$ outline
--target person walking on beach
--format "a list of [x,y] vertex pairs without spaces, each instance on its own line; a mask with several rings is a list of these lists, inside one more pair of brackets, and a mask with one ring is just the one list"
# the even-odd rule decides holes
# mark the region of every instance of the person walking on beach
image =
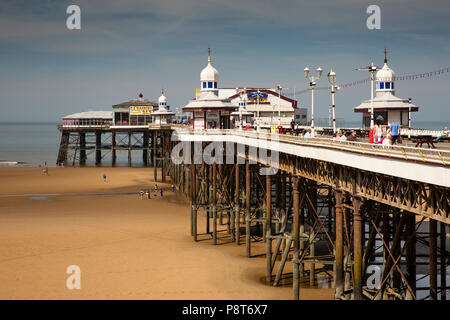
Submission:
[[105,173],[104,172],[103,177],[104,182],[106,182],[107,177]]
[[158,190],[158,186],[156,183],[154,187],[155,197],[157,194]]
[[163,188],[160,188],[160,196],[163,197]]
[[174,192],[175,194],[176,188],[174,184],[173,183],[172,186],[172,192]]
[[396,142],[399,136],[399,125],[393,120],[392,119],[390,126],[390,133],[392,137],[392,144],[393,146]]
[[142,190],[140,190],[139,194],[140,196],[141,201],[143,199],[144,191]]
[[48,169],[46,161],[44,163],[43,174],[47,176],[48,174]]
[[150,194],[149,190],[146,190],[145,193],[146,198],[149,199],[150,199]]

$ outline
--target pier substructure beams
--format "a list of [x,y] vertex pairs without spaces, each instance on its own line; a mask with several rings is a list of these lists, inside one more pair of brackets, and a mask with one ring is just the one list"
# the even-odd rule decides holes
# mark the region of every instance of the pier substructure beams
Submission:
[[[408,197],[400,206],[395,202],[406,186],[405,182],[379,180],[378,182],[366,180],[372,177],[359,176],[344,169],[339,173],[336,168],[312,164],[298,157],[280,164],[277,174],[266,176],[258,171],[268,163],[252,162],[245,147],[245,163],[206,163],[171,165],[170,175],[179,189],[191,194],[191,232],[195,241],[211,240],[212,244],[231,243],[241,244],[243,230],[245,230],[245,255],[252,258],[258,249],[265,248],[258,255],[265,255],[265,284],[276,286],[291,278],[290,273],[284,271],[288,262],[292,261],[293,298],[300,299],[302,285],[316,285],[316,280],[333,270],[335,299],[416,299],[421,298],[446,299],[446,273],[448,261],[447,225],[422,219]],[[206,217],[206,232],[198,232],[200,218]],[[423,275],[429,284],[426,288],[418,282]],[[241,217],[245,217],[245,229],[241,227],[243,222]],[[319,175],[322,171],[327,173],[323,178]],[[413,191],[414,185],[405,194]]]
[[79,133],[80,147],[80,153],[79,157],[80,165],[85,165],[87,159],[86,150],[86,133],[82,132]]
[[66,165],[68,153],[69,142],[70,136],[70,132],[68,131],[62,131],[61,136],[61,138],[59,150],[56,164],[59,165]]
[[[112,166],[117,165],[117,154],[122,152],[127,154],[126,160],[129,167],[133,165],[133,154],[137,151],[142,152],[142,166],[154,165],[157,161],[157,167],[161,168],[165,174],[161,177],[164,182],[171,166],[170,160],[171,144],[170,138],[172,130],[168,129],[155,129],[141,128],[137,129],[121,128],[89,128],[81,127],[79,128],[73,128],[61,129],[61,138],[57,161],[57,165],[70,165],[74,166],[81,165],[83,166],[88,164],[101,165],[103,161],[111,156],[110,162]],[[156,143],[153,142],[155,136],[157,138]]]
[[100,131],[96,131],[95,134],[96,143],[95,144],[95,164],[97,165],[101,164],[102,156],[102,151],[101,153],[102,147],[102,132]]

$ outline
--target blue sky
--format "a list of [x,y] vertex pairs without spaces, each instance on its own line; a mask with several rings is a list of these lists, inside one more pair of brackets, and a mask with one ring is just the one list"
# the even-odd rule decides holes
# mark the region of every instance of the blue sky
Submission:
[[[372,61],[381,66],[383,62],[383,49],[387,47],[390,67],[399,75],[422,73],[450,66],[450,3],[446,0],[419,1],[415,0],[368,1],[362,0],[269,1],[263,0],[204,0],[140,0],[118,1],[99,0],[81,1],[17,1],[1,0],[0,8],[0,121],[57,121],[64,115],[85,110],[109,110],[111,105],[134,98],[141,92],[149,99],[156,100],[164,86],[172,109],[183,106],[192,98],[199,83],[199,73],[206,64],[208,45],[212,48],[214,66],[220,71],[220,87],[272,87],[279,83],[291,89],[303,90],[308,86],[303,74],[304,66],[315,69],[319,66],[326,70],[318,85],[327,85],[326,74],[331,68],[336,71],[338,82],[342,83],[367,78],[369,74],[354,70]],[[413,98],[413,102],[422,108],[413,117],[418,120],[450,120],[450,72],[436,78],[411,81],[400,81],[396,84],[397,96],[404,98]],[[370,96],[369,84],[339,91],[336,98],[336,117],[359,121],[361,115],[353,113],[353,108]],[[81,7],[81,30],[67,30],[66,25],[66,7],[75,3]],[[366,9],[372,3],[381,7],[381,30],[369,30],[366,26]],[[316,91],[315,117],[328,117],[329,91]],[[300,106],[310,108],[310,93],[298,97]]]

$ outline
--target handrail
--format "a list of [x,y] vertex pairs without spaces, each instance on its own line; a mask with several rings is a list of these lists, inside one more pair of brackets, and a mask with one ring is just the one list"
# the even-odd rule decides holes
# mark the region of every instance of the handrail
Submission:
[[362,154],[366,154],[403,159],[409,161],[418,161],[428,163],[437,163],[446,166],[450,163],[450,151],[439,149],[416,148],[414,147],[373,144],[365,142],[351,141],[338,141],[327,138],[307,138],[295,136],[282,135],[274,133],[243,131],[233,129],[223,130],[218,129],[210,130],[193,130],[190,128],[177,129],[177,133],[199,135],[231,135],[249,138],[263,139],[296,145],[324,147],[347,152],[357,152]]

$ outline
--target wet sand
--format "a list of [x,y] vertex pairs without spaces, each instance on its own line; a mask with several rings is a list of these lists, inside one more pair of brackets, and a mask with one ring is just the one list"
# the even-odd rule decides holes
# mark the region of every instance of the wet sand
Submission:
[[[42,174],[42,168],[24,167],[20,168],[0,168],[0,195],[30,194],[26,196],[0,197],[0,299],[292,299],[292,286],[274,287],[264,285],[265,257],[245,258],[245,245],[237,246],[233,243],[214,246],[210,240],[194,243],[189,232],[189,207],[182,196],[171,192],[170,184],[157,184],[164,187],[164,199],[152,193],[152,199],[140,200],[137,194],[141,188],[153,189],[153,171],[147,168],[50,168],[48,177]],[[81,269],[81,290],[68,290],[66,286],[66,268],[70,265],[78,265]],[[301,288],[301,299],[333,299],[333,289]],[[258,243],[254,248],[255,252],[264,253],[264,244]],[[103,173],[107,174],[107,183],[103,182]],[[204,230],[204,226],[200,223],[199,230]],[[204,223],[201,216],[199,222]]]

